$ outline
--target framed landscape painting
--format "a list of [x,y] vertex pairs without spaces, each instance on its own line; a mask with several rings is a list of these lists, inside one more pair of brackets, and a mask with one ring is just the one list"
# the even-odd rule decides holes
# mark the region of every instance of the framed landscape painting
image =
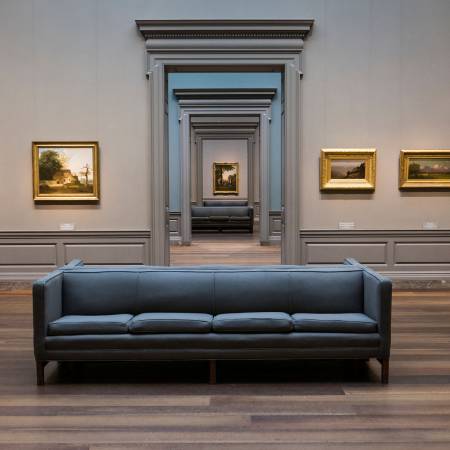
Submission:
[[239,163],[235,162],[231,163],[225,162],[213,162],[213,195],[239,195]]
[[34,142],[32,143],[34,201],[66,202],[99,201],[98,142]]
[[375,188],[376,172],[376,149],[322,149],[320,160],[320,189],[323,191],[341,191],[366,190],[373,191]]
[[400,166],[399,189],[450,189],[450,150],[402,150],[400,154]]

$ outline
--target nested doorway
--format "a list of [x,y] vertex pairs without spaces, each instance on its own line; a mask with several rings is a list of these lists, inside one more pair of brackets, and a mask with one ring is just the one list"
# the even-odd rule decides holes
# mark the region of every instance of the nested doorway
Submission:
[[[278,240],[280,236],[271,236],[269,211],[277,212],[280,218],[281,201],[281,84],[279,75],[269,74],[269,79],[258,74],[260,83],[273,82],[274,88],[194,89],[171,89],[174,83],[169,83],[169,98],[172,93],[177,100],[176,109],[179,125],[179,133],[173,132],[174,120],[169,121],[169,158],[180,159],[180,182],[179,194],[181,201],[180,209],[181,213],[179,228],[180,240],[183,245],[190,245],[192,227],[196,225],[196,216],[192,221],[191,208],[194,203],[198,212],[205,201],[222,200],[216,204],[230,205],[236,204],[236,200],[245,200],[257,219],[259,242],[265,245]],[[210,179],[205,183],[204,178],[211,178],[213,165],[228,162],[233,164],[234,158],[237,172],[237,190],[229,193],[213,191]],[[205,149],[221,143],[225,145],[233,140],[238,143],[245,139],[247,151],[244,158],[239,158],[232,146],[226,151],[216,153],[217,161],[213,163],[204,157]],[[195,77],[211,84],[224,82],[224,75],[217,77],[215,73],[195,73]],[[228,73],[225,81],[237,83],[253,82],[247,73]],[[171,184],[169,193],[171,210],[176,204],[176,188]],[[169,117],[175,107],[172,101],[169,105]],[[170,141],[179,134],[179,141]],[[172,167],[176,165],[176,161],[170,161]],[[176,178],[177,173],[169,173]],[[211,77],[219,79],[211,81]],[[211,144],[205,147],[204,143]]]
[[295,264],[299,262],[299,187],[298,178],[300,147],[300,82],[301,78],[300,57],[303,47],[303,40],[310,32],[313,22],[309,20],[253,21],[137,21],[138,28],[146,39],[148,74],[150,97],[150,144],[151,180],[151,263],[164,265],[169,263],[169,212],[168,157],[167,74],[174,71],[199,72],[243,72],[256,73],[262,71],[277,71],[282,74],[283,88],[282,173],[281,230],[282,263]]

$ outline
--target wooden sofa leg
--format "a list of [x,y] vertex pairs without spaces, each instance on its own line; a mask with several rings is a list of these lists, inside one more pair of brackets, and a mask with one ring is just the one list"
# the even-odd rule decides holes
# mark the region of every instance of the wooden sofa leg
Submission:
[[47,361],[40,361],[36,360],[36,377],[37,385],[44,385],[45,383],[45,366],[47,365]]
[[216,361],[214,360],[209,360],[209,384],[216,384],[217,379],[216,376]]
[[389,382],[389,359],[387,358],[383,359],[379,359],[379,361],[381,364],[381,380],[382,384],[388,384]]

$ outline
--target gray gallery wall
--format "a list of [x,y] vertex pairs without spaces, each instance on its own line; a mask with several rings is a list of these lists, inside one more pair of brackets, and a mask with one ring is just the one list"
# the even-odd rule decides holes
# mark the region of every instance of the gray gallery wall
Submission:
[[[358,229],[421,229],[423,222],[436,221],[441,228],[450,228],[450,197],[448,193],[402,193],[398,191],[398,156],[400,148],[450,148],[450,0],[234,0],[222,1],[200,0],[0,0],[0,230],[56,230],[61,222],[74,222],[77,230],[145,230],[149,228],[148,103],[144,43],[134,24],[135,19],[249,18],[256,19],[315,18],[314,31],[305,43],[302,90],[302,155],[299,170],[301,193],[301,227],[305,229],[333,229],[342,221],[354,221]],[[96,206],[35,206],[32,200],[31,140],[99,140],[101,147],[101,203]],[[318,160],[320,147],[374,147],[378,149],[377,186],[374,194],[320,194],[318,187]]]

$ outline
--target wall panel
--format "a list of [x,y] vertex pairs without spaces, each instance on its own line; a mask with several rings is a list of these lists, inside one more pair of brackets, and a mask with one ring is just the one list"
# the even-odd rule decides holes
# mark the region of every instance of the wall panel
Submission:
[[149,254],[151,242],[151,236],[149,231],[142,231],[133,230],[129,231],[57,232],[0,232],[0,279],[34,279],[74,259],[81,259],[92,265],[149,264]]
[[387,243],[381,243],[361,242],[357,243],[347,242],[330,242],[326,243],[308,243],[305,248],[306,252],[305,257],[309,264],[318,264],[341,263],[346,257],[352,257],[365,264],[386,264],[386,252]]
[[418,278],[443,279],[450,279],[450,230],[348,230],[344,231],[328,230],[300,230],[301,262],[305,264],[328,264],[341,263],[346,257],[351,257],[395,278],[401,277],[411,279]]
[[92,243],[88,244],[84,243],[82,244],[64,244],[65,256],[65,264],[75,258],[82,259],[87,264],[93,265],[130,264],[143,264],[145,261],[145,253],[146,249],[144,243],[104,243],[100,244]]
[[450,269],[450,242],[396,242],[394,250],[395,259],[394,261],[396,265],[407,264],[442,264],[447,265]]

